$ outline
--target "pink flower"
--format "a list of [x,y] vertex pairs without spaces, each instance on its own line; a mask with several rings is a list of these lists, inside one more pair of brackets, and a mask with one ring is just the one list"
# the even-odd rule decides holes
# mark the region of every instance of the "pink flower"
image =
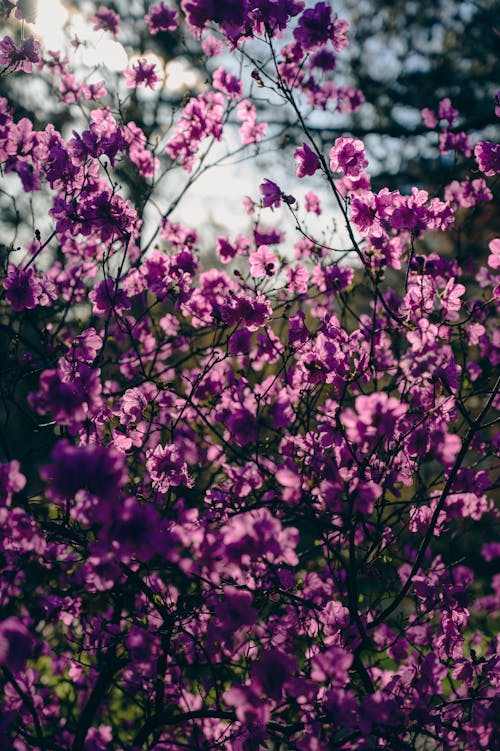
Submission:
[[489,243],[489,247],[491,254],[488,259],[488,264],[491,268],[496,269],[500,269],[500,238],[496,238]]
[[438,109],[439,118],[446,120],[449,127],[452,126],[455,118],[459,113],[452,105],[451,101],[448,97],[439,102]]
[[127,68],[124,72],[127,88],[136,88],[142,86],[155,90],[161,81],[161,76],[160,76],[155,63],[150,63],[144,58],[140,58],[131,68]]
[[223,46],[222,42],[214,36],[210,35],[203,40],[201,44],[204,54],[208,57],[213,57],[218,55],[222,52]]
[[239,129],[239,131],[243,145],[247,145],[260,142],[265,136],[267,128],[267,122],[258,123],[254,120],[249,120],[245,121]]
[[213,73],[213,86],[224,93],[230,99],[241,97],[242,93],[242,85],[240,80],[226,71],[224,67],[220,67]]
[[441,307],[445,315],[451,320],[459,320],[458,312],[461,306],[461,302],[460,297],[466,292],[464,285],[460,284],[456,284],[454,279],[449,279],[444,290],[441,295]]
[[251,143],[256,143],[262,140],[265,135],[267,128],[267,123],[257,123],[257,116],[255,106],[248,100],[245,99],[238,103],[236,110],[238,119],[243,123],[239,130],[243,145],[247,145]]
[[250,271],[251,275],[256,278],[267,276],[272,276],[276,273],[278,262],[277,256],[271,251],[269,247],[265,245],[261,245],[257,250],[249,255]]
[[11,503],[13,494],[22,490],[26,484],[26,478],[20,471],[20,463],[16,460],[12,460],[6,464],[0,463],[0,499],[5,505],[9,506]]
[[438,119],[437,121],[436,113],[428,108],[425,108],[421,110],[422,119],[424,124],[427,128],[433,129],[437,127]]
[[287,267],[286,272],[289,292],[294,293],[298,293],[303,294],[307,292],[308,288],[309,273],[305,267],[299,263],[292,267]]
[[305,207],[305,211],[317,214],[318,216],[321,214],[321,210],[319,198],[314,191],[310,191],[304,195]]
[[335,143],[329,153],[330,161],[330,166],[333,172],[343,172],[346,176],[353,177],[357,177],[368,166],[368,162],[365,156],[364,150],[364,146],[361,140],[348,137],[341,137],[336,139]]

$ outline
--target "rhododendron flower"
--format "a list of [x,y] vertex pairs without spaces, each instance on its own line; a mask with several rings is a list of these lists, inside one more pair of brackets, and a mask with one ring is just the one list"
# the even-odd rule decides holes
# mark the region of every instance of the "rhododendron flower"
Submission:
[[217,0],[217,3],[212,0],[182,0],[182,8],[187,18],[188,23],[193,27],[197,29],[203,29],[210,20],[220,24],[223,29],[231,36],[237,36],[244,25],[247,14],[248,6],[248,0],[241,0],[235,3],[234,0]]
[[257,278],[265,276],[272,276],[276,273],[278,264],[278,258],[270,249],[267,245],[261,245],[257,250],[249,255],[250,271],[251,275]]
[[239,79],[227,72],[225,68],[219,67],[213,74],[213,86],[224,93],[230,99],[241,97],[242,93],[242,85]]
[[114,37],[120,32],[120,19],[117,13],[112,10],[105,7],[106,6],[101,5],[97,12],[89,19],[92,23],[93,29],[97,31],[102,30],[111,33]]
[[488,264],[491,268],[496,269],[500,269],[500,238],[496,238],[489,243],[489,247],[491,254],[488,259]]
[[226,425],[238,446],[244,447],[258,439],[259,431],[255,416],[251,411],[244,406],[237,406],[235,405],[226,419]]
[[9,617],[0,622],[0,665],[6,668],[12,673],[17,674],[25,668],[27,659],[32,655],[35,644],[35,640],[26,627],[17,617]]
[[469,157],[472,153],[472,140],[466,133],[462,132],[453,133],[453,132],[446,131],[441,134],[439,142],[439,147],[442,154],[446,154],[450,150],[459,151]]
[[257,115],[255,107],[252,103],[245,99],[238,103],[237,108],[237,115],[239,120],[242,121],[242,125],[239,129],[243,145],[247,145],[253,143],[258,143],[265,136],[267,128],[267,123],[257,123]]
[[204,54],[208,57],[213,57],[222,53],[223,47],[222,41],[218,39],[214,35],[210,35],[202,40],[201,44]]
[[363,142],[358,139],[347,137],[341,137],[336,139],[335,143],[329,153],[330,163],[330,167],[333,172],[342,172],[349,177],[358,177],[364,169],[369,165],[365,155]]
[[368,396],[358,396],[355,401],[356,412],[350,409],[344,411],[341,419],[346,429],[346,433],[350,441],[361,446],[365,440],[377,440],[381,437],[388,439],[392,438],[400,418],[406,414],[408,406],[397,399],[382,392],[372,394]]
[[216,249],[223,264],[224,263],[228,263],[235,257],[246,252],[249,248],[250,244],[248,239],[245,235],[239,234],[233,243],[230,243],[228,237],[218,237]]
[[253,606],[253,599],[251,594],[245,590],[241,591],[233,586],[229,585],[224,588],[221,598],[214,603],[214,612],[216,624],[211,623],[210,631],[218,636],[226,638],[234,633],[236,629],[246,626],[252,626],[257,621],[257,612]]
[[275,649],[271,650],[262,650],[259,654],[257,661],[253,664],[251,672],[252,680],[258,685],[260,692],[277,701],[282,698],[284,688],[289,678],[291,677],[298,666],[297,661],[294,657]]
[[239,129],[239,131],[243,145],[247,145],[260,142],[265,137],[268,125],[264,122],[258,124],[255,120],[248,118],[250,119],[245,120]]
[[263,183],[260,184],[259,189],[263,197],[262,202],[263,207],[279,208],[282,202],[282,193],[278,185],[266,178]]
[[5,65],[15,70],[19,70],[27,73],[31,73],[33,69],[33,65],[41,62],[41,51],[40,44],[32,37],[28,37],[18,48],[10,36],[6,36],[0,42],[0,65]]
[[177,11],[168,7],[163,1],[158,4],[153,6],[145,17],[145,21],[150,33],[154,35],[160,32],[166,32],[175,30],[178,26],[178,20]]
[[4,288],[6,291],[6,298],[14,311],[19,312],[26,309],[34,309],[39,303],[42,292],[42,286],[38,279],[36,279],[33,267],[25,270],[17,266],[10,265],[8,274],[3,283]]
[[348,672],[353,660],[353,655],[348,652],[344,649],[338,646],[332,646],[327,649],[314,656],[311,662],[311,678],[315,681],[332,683],[337,685],[344,686],[348,679]]
[[192,480],[189,476],[186,462],[183,460],[179,451],[175,444],[170,444],[165,446],[158,445],[153,449],[148,452],[146,466],[150,474],[153,488],[161,493],[166,493],[170,487],[182,485],[189,487],[193,484]]
[[488,176],[493,176],[500,173],[500,144],[496,144],[488,141],[479,141],[474,150],[475,157],[481,171]]
[[320,201],[318,195],[314,191],[310,191],[305,194],[304,198],[305,204],[305,210],[316,214],[321,216],[321,210]]
[[22,490],[26,484],[26,477],[20,472],[20,463],[16,460],[12,460],[6,464],[0,463],[0,503],[4,503],[6,505],[10,505],[13,494]]
[[89,298],[93,303],[94,314],[101,316],[109,316],[113,311],[119,316],[125,309],[129,309],[131,305],[128,295],[124,290],[116,286],[113,280],[107,279],[101,282],[90,292]]
[[58,442],[52,452],[52,463],[43,467],[40,473],[41,477],[48,483],[47,496],[56,501],[67,501],[73,499],[79,491],[86,491],[102,501],[114,502],[118,500],[121,488],[125,483],[127,479],[124,463],[124,456],[113,447],[85,445],[73,446],[65,439]]
[[460,298],[466,291],[464,285],[455,283],[455,279],[449,279],[444,290],[441,294],[441,308],[446,317],[452,321],[458,320],[459,317],[458,312],[460,310],[462,302],[461,302]]
[[330,50],[326,49],[322,49],[317,52],[311,56],[310,61],[310,67],[315,67],[319,68],[324,71],[331,71],[335,69],[336,63],[336,56]]
[[297,26],[294,30],[294,37],[303,47],[306,51],[313,51],[331,40],[335,49],[339,51],[348,45],[348,41],[346,37],[346,32],[349,27],[349,23],[336,17],[332,21],[332,11],[330,5],[325,2],[317,2],[313,8],[306,9],[300,17]]
[[[227,705],[235,707],[236,717],[244,726],[251,730],[251,743],[250,747],[256,747],[254,741],[257,741],[259,748],[266,741],[268,734],[265,728],[270,718],[270,704],[264,699],[249,686],[242,685],[240,686],[234,686],[224,692],[223,698]],[[247,743],[242,749],[249,746]]]
[[292,566],[297,559],[295,550],[299,540],[298,531],[295,527],[284,528],[280,520],[273,518],[268,508],[260,508],[232,516],[227,523],[221,530],[224,542],[224,554],[229,561],[248,562],[263,557],[270,561],[287,563]]
[[307,292],[308,286],[309,273],[305,267],[299,263],[292,267],[287,267],[286,272],[288,287],[291,293],[295,293],[295,292],[303,294]]
[[438,114],[440,119],[446,120],[448,126],[452,127],[455,119],[459,113],[452,105],[450,98],[445,98],[439,102],[438,109]]
[[436,113],[428,108],[425,108],[421,110],[422,119],[425,126],[430,129],[433,129],[437,127],[438,121]]
[[[500,575],[492,575],[500,550],[494,539],[495,460],[500,444],[495,428],[500,337],[495,317],[500,296],[500,237],[481,223],[494,214],[477,205],[494,197],[497,146],[482,139],[475,148],[478,165],[446,163],[438,198],[393,176],[394,186],[372,189],[362,142],[345,136],[325,147],[319,134],[335,111],[344,119],[364,101],[361,92],[330,73],[347,42],[347,22],[337,18],[330,0],[156,0],[128,4],[126,43],[142,42],[125,75],[82,78],[78,61],[88,43],[73,37],[76,54],[48,53],[35,64],[16,18],[29,17],[35,0],[0,1],[0,18],[9,18],[17,37],[0,42],[0,74],[15,76],[5,87],[14,103],[0,96],[0,174],[5,176],[0,254],[0,340],[5,353],[0,376],[0,751],[162,749],[348,751],[428,749],[500,751],[494,740],[500,662],[493,622],[500,611]],[[206,174],[218,209],[217,167],[243,164],[248,157],[263,170],[241,212],[244,234],[234,228],[207,238],[190,189]],[[148,41],[172,54],[226,54],[227,69],[207,59],[206,82],[196,97],[171,90],[121,100],[123,85],[156,87],[163,63],[147,52]],[[412,132],[432,149],[471,152],[470,136],[456,127],[457,112],[447,98],[422,113],[427,126]],[[279,155],[293,177],[321,185],[322,218],[319,195],[304,188],[290,212],[273,209],[296,201],[264,174],[281,174],[271,160]],[[23,115],[22,70],[31,68],[35,93],[53,82],[60,108],[43,101],[35,123]],[[121,19],[105,6],[127,9],[127,2],[83,2],[106,45]],[[282,118],[294,110],[294,157]],[[193,215],[197,229],[174,219],[178,211]]]
[[134,63],[131,68],[127,68],[124,73],[126,84],[128,88],[136,88],[142,86],[155,90],[162,79],[157,69],[156,63],[152,62],[148,62],[146,58],[141,58]]
[[304,142],[302,146],[297,148],[294,154],[294,157],[298,163],[296,173],[298,177],[303,178],[303,177],[313,175],[318,168],[320,163],[317,154]]

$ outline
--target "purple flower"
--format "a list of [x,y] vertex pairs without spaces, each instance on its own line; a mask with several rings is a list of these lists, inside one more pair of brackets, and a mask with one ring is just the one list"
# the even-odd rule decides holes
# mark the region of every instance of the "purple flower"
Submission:
[[242,85],[240,80],[226,71],[224,67],[220,67],[213,73],[213,86],[224,93],[230,99],[241,97],[242,93]]
[[39,298],[42,292],[42,287],[39,281],[35,277],[35,273],[33,267],[25,270],[10,264],[8,275],[3,282],[6,293],[6,298],[14,311],[20,312],[26,309],[34,309],[39,303]]
[[318,2],[313,8],[307,9],[303,12],[294,31],[294,37],[303,47],[306,51],[312,51],[328,42],[330,35],[332,20],[332,8],[325,2]]
[[131,305],[130,300],[126,292],[119,287],[115,289],[115,282],[109,278],[99,283],[89,294],[89,298],[93,303],[93,311],[96,315],[108,317],[113,311],[116,315],[121,315],[125,309],[130,309]]
[[233,410],[227,418],[226,423],[227,427],[231,433],[237,445],[241,447],[245,446],[257,440],[259,433],[259,428],[254,415],[245,406],[235,406]]
[[28,37],[18,48],[10,36],[6,36],[0,43],[0,65],[4,65],[16,70],[20,70],[26,73],[32,72],[33,66],[41,61],[41,49],[39,43],[32,37]]
[[304,195],[305,211],[314,213],[319,216],[321,213],[320,200],[316,193],[312,191],[310,191]]
[[324,71],[331,71],[335,69],[336,63],[336,58],[335,54],[331,52],[327,49],[322,49],[311,57],[310,62],[310,68],[316,67]]
[[178,26],[177,11],[169,8],[164,2],[161,2],[157,5],[153,6],[145,17],[145,21],[149,31],[154,35],[160,32],[166,32],[175,30]]
[[235,630],[244,626],[250,626],[254,625],[257,619],[257,613],[253,605],[253,600],[252,595],[248,592],[239,590],[232,586],[228,585],[224,589],[222,596],[214,605],[214,613],[217,620],[215,630],[227,635],[232,634]]
[[146,58],[141,58],[134,63],[131,68],[127,68],[124,73],[126,84],[128,88],[136,88],[143,86],[155,90],[161,81],[161,77],[154,62],[149,63]]
[[218,311],[223,322],[228,326],[234,326],[238,325],[245,326],[250,332],[255,331],[264,326],[271,314],[271,307],[268,301],[260,294],[255,298],[243,295],[237,295],[233,294],[229,299],[218,306]]
[[262,202],[263,207],[280,208],[282,201],[282,194],[278,185],[266,178],[263,183],[260,184],[259,189],[263,197]]
[[296,172],[297,176],[300,178],[313,175],[319,167],[319,159],[316,153],[304,142],[302,146],[298,147],[294,153],[294,157],[298,164]]
[[49,497],[56,501],[72,500],[79,491],[84,490],[103,501],[113,501],[118,499],[122,486],[126,483],[127,477],[124,467],[124,455],[112,447],[98,445],[78,446],[71,445],[68,440],[60,440],[52,451],[52,463],[41,469],[40,476],[49,484],[46,492]]
[[479,141],[474,150],[474,154],[480,169],[485,175],[490,176],[500,173],[500,144],[496,144],[492,142],[484,141]]
[[107,9],[105,6],[101,5],[97,12],[89,19],[93,25],[93,29],[97,31],[102,30],[110,33],[115,36],[119,33],[120,29],[119,24],[120,19],[117,13],[110,9]]
[[229,561],[236,562],[243,560],[249,562],[262,557],[271,562],[277,563],[281,562],[293,565],[298,561],[295,549],[298,543],[298,530],[293,527],[283,528],[280,520],[273,518],[268,508],[260,508],[255,510],[235,515],[228,522],[222,529],[224,544],[224,554]]
[[243,28],[247,19],[248,5],[248,0],[240,0],[236,2],[233,0],[182,0],[182,8],[187,18],[188,23],[196,29],[203,29],[208,22],[212,21],[220,24],[223,29],[231,36],[238,35]]
[[353,655],[340,647],[332,646],[312,658],[311,665],[311,678],[315,681],[333,683],[340,686],[344,686],[348,679],[348,671],[353,661]]
[[264,693],[269,697],[278,701],[282,698],[284,686],[298,666],[295,658],[275,649],[270,650],[264,650],[260,652],[258,660],[252,667],[251,672],[253,680],[259,687],[260,693]]
[[381,690],[362,698],[362,709],[360,717],[360,728],[363,733],[367,735],[371,732],[374,723],[391,726],[400,726],[402,719],[402,713],[396,701],[391,697],[386,695]]
[[144,561],[148,561],[156,554],[168,549],[173,539],[167,530],[165,522],[161,518],[155,506],[151,504],[140,504],[133,496],[124,500],[117,509],[117,513],[103,534],[111,540],[114,548],[118,550],[121,557],[128,559],[135,558]]
[[0,664],[16,675],[25,668],[27,659],[30,657],[34,649],[35,641],[24,624],[16,617],[10,617],[0,623]]
[[177,447],[173,444],[163,446],[159,445],[148,452],[146,466],[150,474],[153,488],[161,493],[166,493],[170,487],[182,485],[192,487],[192,481],[189,476],[186,462],[183,459]]

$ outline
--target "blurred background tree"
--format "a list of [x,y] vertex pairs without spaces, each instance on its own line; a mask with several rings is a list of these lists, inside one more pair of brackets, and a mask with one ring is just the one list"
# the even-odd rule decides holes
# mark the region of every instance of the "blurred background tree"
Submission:
[[477,137],[487,131],[494,137],[495,120],[494,101],[499,88],[498,73],[498,48],[500,40],[500,22],[497,3],[493,0],[392,0],[342,0],[351,22],[351,44],[342,60],[342,65],[365,95],[367,105],[353,116],[354,128],[359,136],[369,136],[379,155],[380,169],[375,179],[381,185],[396,181],[399,185],[414,184],[440,186],[447,178],[447,167],[453,168],[453,160],[436,159],[436,138],[430,138],[419,113],[425,107],[437,109],[437,102],[448,96],[460,114],[459,129]]
[[[453,158],[445,159],[438,156],[436,135],[423,125],[420,112],[424,107],[436,108],[439,100],[449,97],[461,114],[456,127],[475,137],[495,137],[494,101],[498,90],[498,48],[500,37],[500,22],[496,0],[344,0],[330,3],[338,16],[349,18],[351,45],[338,57],[336,70],[324,74],[337,84],[354,86],[363,92],[366,101],[356,113],[326,113],[322,121],[315,120],[314,127],[327,145],[339,134],[350,134],[366,139],[375,188],[388,184],[401,188],[416,184],[438,189],[456,169]],[[167,66],[177,62],[177,77],[183,67],[194,75],[184,77],[181,85],[164,88],[153,113],[132,95],[128,100],[126,116],[151,133],[164,105],[178,107],[186,95],[197,92],[208,75],[200,45],[185,38],[182,28],[152,36],[138,30],[145,28],[138,23],[154,4],[153,0],[113,0],[106,2],[61,0],[70,14],[78,11],[89,17],[101,6],[118,13],[121,20],[121,41],[129,54],[155,53]],[[15,92],[15,76],[0,77],[0,95],[9,94],[10,100],[19,102],[17,115],[32,117],[36,123],[40,101],[28,100],[22,91]],[[0,0],[0,16],[14,18],[15,13],[31,22],[36,16],[38,5],[48,0],[17,0],[17,6],[8,0]],[[67,109],[53,101],[53,121],[56,127],[71,120]],[[288,129],[288,143],[293,146],[298,135],[293,118],[285,119]],[[180,9],[180,0],[169,5]],[[51,103],[45,98],[44,108]]]

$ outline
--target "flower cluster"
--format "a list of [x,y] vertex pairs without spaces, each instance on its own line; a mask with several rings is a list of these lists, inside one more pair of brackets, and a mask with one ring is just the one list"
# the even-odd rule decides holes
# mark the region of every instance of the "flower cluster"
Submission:
[[[0,41],[2,74],[52,78],[62,101],[77,115],[71,136],[49,123],[33,123],[0,98],[0,166],[26,210],[18,213],[10,244],[0,246],[0,340],[5,347],[0,392],[0,740],[8,751],[176,751],[183,749],[338,751],[398,750],[495,751],[500,668],[495,628],[500,610],[500,580],[493,570],[500,548],[494,536],[498,406],[500,240],[496,231],[475,229],[472,252],[463,235],[482,203],[493,201],[500,164],[497,144],[456,130],[459,113],[448,98],[422,113],[426,128],[439,130],[439,151],[455,150],[458,172],[441,190],[372,188],[368,149],[348,132],[324,145],[309,124],[309,111],[353,111],[364,101],[360,92],[335,80],[336,61],[348,43],[348,23],[335,15],[329,3],[294,0],[182,0],[178,8],[157,2],[139,22],[144,40],[185,44],[205,53],[206,85],[172,107],[154,64],[142,56],[112,82],[78,84],[77,73],[57,54],[46,55],[33,38]],[[273,147],[297,184],[296,199],[274,182],[267,151],[264,174],[249,187],[242,232],[213,232],[207,253],[198,227],[185,226],[175,212],[199,176],[223,163],[257,154]],[[89,20],[96,30],[127,36],[126,19],[101,5]],[[303,129],[290,154],[275,114],[284,112]],[[214,59],[225,47],[240,64],[237,76]],[[345,227],[343,238],[315,228],[325,219]],[[138,97],[121,95],[142,85],[150,88],[142,113]],[[297,235],[283,230],[282,215],[290,215]],[[269,113],[269,125],[261,118],[263,89]]]

